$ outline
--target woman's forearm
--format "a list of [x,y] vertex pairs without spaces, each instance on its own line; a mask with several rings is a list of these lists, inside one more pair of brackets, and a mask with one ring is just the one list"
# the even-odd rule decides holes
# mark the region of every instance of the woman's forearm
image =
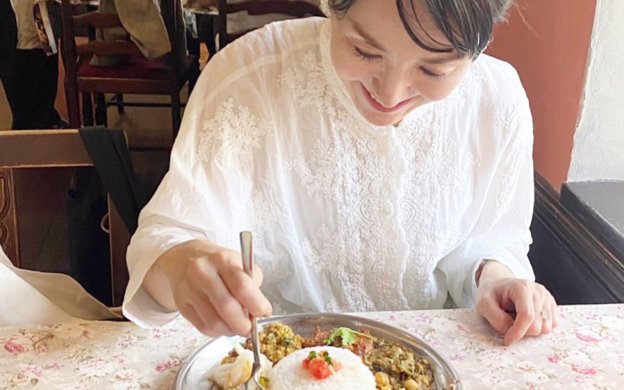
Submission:
[[168,275],[171,268],[171,264],[179,253],[179,248],[186,244],[181,244],[164,252],[154,263],[146,274],[143,281],[143,286],[156,301],[164,307],[170,310],[176,310],[176,305],[174,300]]

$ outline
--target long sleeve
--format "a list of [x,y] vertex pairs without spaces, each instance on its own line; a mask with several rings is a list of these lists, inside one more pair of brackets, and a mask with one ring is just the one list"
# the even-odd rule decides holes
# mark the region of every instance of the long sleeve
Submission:
[[[193,158],[197,126],[201,123],[202,97],[199,93],[194,93],[189,101],[179,135],[173,148],[169,170],[153,197],[140,214],[138,228],[133,236],[127,252],[127,257],[130,279],[126,292],[123,307],[124,315],[141,326],[155,326],[164,324],[174,318],[178,313],[167,311],[153,299],[142,286],[143,279],[155,261],[167,250],[177,245],[193,239],[214,239],[214,237],[208,237],[201,224],[202,219],[217,218],[205,212],[208,207],[198,207],[198,205],[215,205],[219,203],[213,199],[211,202],[206,201],[199,182],[193,176],[201,173]],[[205,72],[197,85],[197,91],[205,91],[209,84]]]
[[502,126],[499,130],[508,134],[503,145],[500,145],[502,151],[488,181],[487,174],[483,179],[487,185],[482,189],[483,201],[477,222],[468,239],[458,248],[439,262],[438,269],[444,274],[448,291],[456,305],[462,307],[474,306],[476,291],[475,273],[480,263],[486,259],[499,261],[508,267],[516,278],[534,280],[534,275],[527,255],[532,239],[529,230],[533,212],[534,194],[534,177],[532,156],[533,130],[530,109],[523,90],[514,104],[501,114],[501,119],[496,122]]
[[[262,83],[252,69],[243,72],[230,64],[245,63],[244,59],[237,59],[236,45],[221,53],[210,62],[202,74],[186,108],[180,132],[174,146],[169,170],[154,196],[142,211],[139,220],[139,226],[129,246],[127,256],[130,278],[123,305],[124,315],[142,326],[160,325],[172,319],[178,313],[168,312],[153,299],[142,286],[143,279],[154,262],[168,249],[193,239],[206,239],[218,245],[236,249],[236,232],[245,228],[248,219],[241,217],[251,195],[251,172],[264,164],[264,153],[253,153],[258,150],[265,150],[262,135],[272,126],[265,119],[270,105],[263,101]],[[258,160],[252,163],[252,155]]]

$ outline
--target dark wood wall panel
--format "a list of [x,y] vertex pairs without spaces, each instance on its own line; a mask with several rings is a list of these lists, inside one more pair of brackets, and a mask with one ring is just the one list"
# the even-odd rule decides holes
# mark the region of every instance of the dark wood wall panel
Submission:
[[535,271],[537,280],[548,287],[560,304],[579,304],[624,302],[624,253],[619,253],[605,243],[596,234],[561,203],[559,196],[539,174],[536,177],[536,192],[534,220],[531,228],[534,242],[529,253],[529,257]]
[[17,237],[17,230],[15,210],[15,200],[13,188],[13,174],[11,169],[6,169],[0,168],[0,244],[7,255],[15,265],[20,266],[19,247]]

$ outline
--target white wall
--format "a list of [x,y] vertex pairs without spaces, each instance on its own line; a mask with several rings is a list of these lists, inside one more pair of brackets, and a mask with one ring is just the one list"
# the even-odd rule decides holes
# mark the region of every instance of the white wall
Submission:
[[624,0],[598,0],[591,45],[587,78],[579,123],[574,138],[574,143],[568,181],[599,180],[624,180],[624,22]]

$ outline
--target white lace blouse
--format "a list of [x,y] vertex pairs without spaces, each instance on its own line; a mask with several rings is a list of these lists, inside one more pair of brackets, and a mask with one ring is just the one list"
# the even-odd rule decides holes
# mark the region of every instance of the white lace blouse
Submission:
[[165,312],[141,286],[145,274],[156,259],[171,246],[199,237],[238,251],[238,232],[250,229],[254,234],[254,257],[266,275],[262,289],[277,312],[339,311],[344,312],[430,308],[442,308],[449,297],[456,306],[472,306],[475,294],[474,273],[482,259],[495,259],[507,265],[518,278],[534,279],[527,256],[533,201],[532,124],[528,101],[515,69],[503,62],[483,54],[474,63],[459,86],[447,99],[415,109],[397,126],[377,127],[366,122],[352,103],[332,66],[329,47],[330,27],[328,19],[315,18],[274,23],[231,44],[207,64],[187,106],[181,130],[172,153],[170,169],[152,200],[141,213],[139,227],[128,250],[130,280],[124,303],[124,314],[142,326],[163,324],[176,314]]

